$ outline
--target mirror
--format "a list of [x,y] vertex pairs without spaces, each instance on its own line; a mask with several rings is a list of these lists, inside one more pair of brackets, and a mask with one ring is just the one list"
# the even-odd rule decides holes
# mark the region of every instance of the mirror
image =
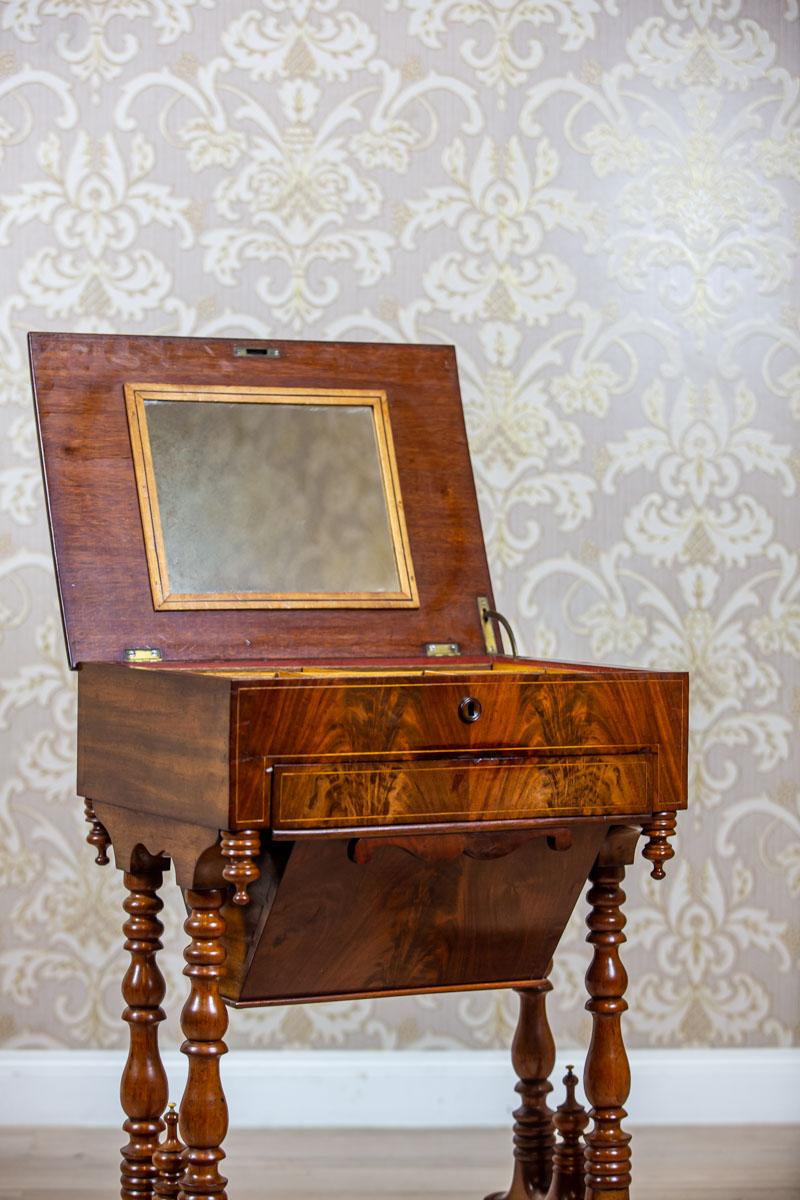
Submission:
[[153,597],[155,608],[373,607],[418,606],[396,471],[386,398],[384,392],[326,392],[320,389],[183,388],[164,385],[126,385],[126,398]]

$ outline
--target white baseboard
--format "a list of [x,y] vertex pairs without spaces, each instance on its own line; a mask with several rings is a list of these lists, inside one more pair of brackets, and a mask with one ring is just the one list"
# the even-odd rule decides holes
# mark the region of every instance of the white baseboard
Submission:
[[[232,1124],[239,1128],[300,1127],[494,1127],[508,1124],[516,1100],[508,1054],[500,1051],[239,1051],[222,1060]],[[800,1049],[741,1049],[737,1050],[635,1050],[630,1053],[633,1082],[628,1108],[631,1125],[800,1123]],[[115,1126],[119,1124],[119,1078],[124,1056],[110,1051],[0,1051],[0,1126]],[[186,1065],[180,1054],[174,1052],[163,1055],[175,1100],[179,1099]],[[560,1081],[566,1062],[574,1062],[580,1074],[581,1056],[570,1050],[559,1053],[553,1081]],[[557,1082],[553,1102],[561,1102],[561,1085]]]

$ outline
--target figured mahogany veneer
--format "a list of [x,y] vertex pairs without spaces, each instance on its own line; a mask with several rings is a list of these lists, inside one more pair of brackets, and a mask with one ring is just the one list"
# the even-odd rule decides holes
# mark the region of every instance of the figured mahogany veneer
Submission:
[[273,821],[276,832],[316,829],[455,822],[479,822],[542,817],[588,816],[651,811],[652,785],[649,756],[582,756],[564,760],[520,758],[493,759],[436,758],[404,764],[381,761],[377,766],[347,760],[322,767],[302,764],[276,768],[273,789]]
[[[95,817],[120,847],[116,813],[134,812],[147,851],[180,859],[189,828],[205,828],[221,864],[222,880],[237,886],[226,912],[228,954],[221,989],[231,1004],[251,1004],[523,983],[541,977],[611,822],[644,824],[685,802],[686,676],[551,666],[518,660],[511,665],[428,670],[422,665],[347,672],[347,668],[272,672],[88,664],[79,672],[79,791],[93,798]],[[393,840],[381,853],[348,852],[348,838]],[[430,838],[433,830],[462,838],[450,853],[437,854]],[[458,713],[465,696],[480,701],[481,719],[466,723]]]
[[605,828],[588,824],[575,831],[571,850],[554,853],[543,834],[500,858],[474,858],[466,854],[434,865],[390,845],[364,865],[350,861],[342,841],[296,842],[282,858],[275,850],[261,861],[263,880],[251,888],[252,903],[245,909],[228,907],[228,960],[222,986],[224,996],[235,1006],[430,991],[462,990],[522,983],[543,974],[577,899],[586,876],[604,838]]
[[[686,675],[567,667],[548,675],[536,664],[517,659],[514,671],[476,668],[424,674],[417,670],[316,678],[312,672],[277,678],[225,673],[88,664],[80,671],[78,787],[80,794],[157,815],[164,812],[164,795],[169,795],[171,816],[220,829],[270,825],[278,835],[291,828],[300,835],[385,826],[395,819],[402,824],[489,822],[541,817],[643,814],[686,806]],[[321,803],[316,777],[324,780],[331,805],[337,784],[348,793],[338,825]],[[459,716],[459,704],[468,695],[482,703],[481,719],[468,725]],[[442,789],[458,783],[448,804],[442,800]],[[549,756],[546,765],[532,761],[537,752]],[[302,808],[312,794],[318,797],[316,807]]]

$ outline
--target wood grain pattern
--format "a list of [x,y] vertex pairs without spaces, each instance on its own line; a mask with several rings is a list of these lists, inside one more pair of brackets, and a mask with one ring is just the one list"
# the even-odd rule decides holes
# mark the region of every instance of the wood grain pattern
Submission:
[[[681,723],[685,716],[684,675],[652,672],[620,672],[615,676],[578,672],[544,678],[536,667],[518,659],[515,671],[466,673],[455,681],[436,677],[383,680],[377,671],[373,680],[318,679],[310,675],[236,685],[239,723],[247,727],[246,748],[275,762],[286,756],[324,757],[423,749],[483,750],[501,747],[592,748],[609,749],[682,742]],[[466,725],[459,717],[459,705],[466,695],[476,697],[483,707],[480,721]]]
[[188,823],[98,802],[96,809],[111,837],[116,865],[121,870],[135,870],[143,855],[171,860],[178,886],[184,889],[195,888],[225,887],[223,873],[225,862],[219,845],[219,831],[205,825]]
[[495,762],[478,759],[433,759],[405,764],[336,762],[325,767],[301,765],[275,769],[273,789],[273,825],[275,829],[339,828],[453,822],[474,822],[547,816],[587,816],[650,810],[652,798],[649,756],[583,756],[561,761],[523,759]]
[[[686,675],[631,671],[574,671],[543,677],[538,664],[520,660],[514,670],[465,672],[457,679],[431,675],[375,672],[372,679],[307,675],[254,682],[220,674],[90,663],[79,671],[79,793],[94,799],[154,814],[166,812],[166,796],[172,817],[232,830],[265,827],[270,823],[270,765],[386,756],[395,761],[460,751],[487,758],[510,749],[561,751],[566,755],[646,751],[654,757],[652,806],[660,811],[686,806]],[[458,718],[459,701],[471,693],[482,701],[481,720],[468,725]],[[631,815],[649,811],[650,801],[630,808]]]
[[[237,795],[240,807],[232,817],[233,825],[252,822],[252,813],[262,801],[263,768],[284,761],[323,761],[375,755],[396,757],[457,751],[483,755],[511,749],[563,750],[567,753],[651,750],[657,758],[653,782],[653,805],[660,809],[685,808],[687,793],[687,676],[649,672],[576,672],[547,678],[522,659],[516,673],[475,673],[454,681],[436,678],[382,681],[378,674],[374,682],[304,678],[269,681],[261,685],[233,683],[240,766]],[[480,720],[466,725],[458,716],[458,706],[466,694],[476,697],[484,707]]]
[[143,813],[161,814],[218,829],[227,827],[230,790],[230,697],[228,684],[215,678],[151,672],[123,665],[88,664],[79,671],[78,708],[78,794]]
[[237,1004],[267,1003],[512,984],[542,978],[591,865],[606,835],[604,825],[576,826],[570,850],[549,849],[544,833],[501,858],[472,858],[467,853],[446,861],[427,862],[389,845],[365,865],[351,862],[344,841],[297,842],[267,849],[261,860],[262,879],[250,889],[251,903],[245,909],[229,904],[225,912],[234,942],[223,982],[223,995]]
[[[504,830],[500,833],[482,831],[476,833],[473,828],[464,833],[456,833],[435,831],[426,833],[377,838],[354,838],[348,844],[348,856],[351,861],[363,865],[369,862],[387,848],[397,847],[427,863],[447,861],[462,854],[478,859],[494,859],[503,857],[527,842],[541,836],[541,830],[530,827],[525,829]],[[566,829],[557,829],[547,834],[548,848],[561,851],[572,846],[572,832]]]
[[[372,345],[279,341],[264,343],[281,351],[278,359],[234,357],[232,339],[33,333],[29,339],[48,506],[70,662],[120,661],[125,647],[157,646],[167,659],[183,661],[218,658],[229,661],[289,657],[306,659],[328,655],[420,655],[427,641],[457,640],[466,653],[483,654],[485,644],[475,596],[492,595],[461,404],[454,348],[446,346]],[[123,384],[141,379],[200,387],[217,386],[382,389],[388,398],[398,474],[420,602],[419,610],[153,611],[123,391]]]

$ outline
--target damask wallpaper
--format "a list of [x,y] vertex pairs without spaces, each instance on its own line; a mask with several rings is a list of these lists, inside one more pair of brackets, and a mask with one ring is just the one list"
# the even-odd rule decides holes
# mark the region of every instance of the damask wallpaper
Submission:
[[[627,1028],[631,1045],[787,1045],[797,1038],[800,865],[798,477],[800,473],[800,308],[797,288],[800,16],[793,0],[0,0],[0,400],[5,424],[0,475],[0,734],[3,743],[0,794],[0,1038],[6,1047],[120,1046],[120,878],[92,866],[74,790],[75,681],[66,670],[43,509],[23,340],[28,328],[455,342],[458,350],[473,456],[496,592],[528,653],[692,671],[691,805],[665,883],[652,885],[642,862],[631,874],[627,955],[632,981]],[[237,1017],[230,1039],[252,1045],[383,1047],[505,1046],[516,1004],[503,992],[267,1010]],[[554,1024],[564,1043],[585,1038],[583,914],[577,913],[555,962]],[[178,952],[166,956],[172,1030],[183,993]],[[166,910],[170,941],[182,944],[175,894]]]

